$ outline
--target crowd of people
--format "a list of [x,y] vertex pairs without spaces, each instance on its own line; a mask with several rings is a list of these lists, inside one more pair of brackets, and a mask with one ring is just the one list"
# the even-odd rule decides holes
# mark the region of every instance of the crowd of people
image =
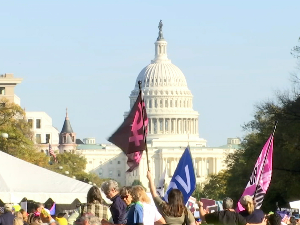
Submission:
[[[149,183],[150,192],[154,202],[154,205],[142,186],[138,185],[130,187],[125,187],[119,188],[118,184],[115,180],[110,180],[103,183],[100,190],[97,186],[91,187],[87,194],[87,203],[83,205],[71,215],[67,217],[64,213],[60,213],[55,216],[50,213],[49,209],[45,208],[43,204],[36,204],[34,208],[33,212],[27,213],[24,209],[16,210],[12,204],[5,204],[4,208],[4,212],[0,217],[0,225],[118,225],[158,225],[162,224],[183,225],[215,224],[230,225],[250,225],[254,224],[259,225],[297,225],[297,221],[294,217],[290,217],[288,221],[283,219],[279,214],[273,213],[269,215],[265,215],[263,211],[259,209],[255,209],[255,204],[251,196],[247,195],[242,197],[239,201],[245,210],[238,213],[233,209],[234,205],[232,198],[225,198],[223,201],[223,211],[210,212],[203,208],[203,204],[201,201],[197,202],[200,218],[195,218],[189,209],[185,206],[182,192],[177,189],[173,189],[169,192],[167,201],[164,201],[157,193],[151,173],[149,170],[147,176]],[[108,204],[102,197],[101,190],[107,198],[111,200],[112,204]]]

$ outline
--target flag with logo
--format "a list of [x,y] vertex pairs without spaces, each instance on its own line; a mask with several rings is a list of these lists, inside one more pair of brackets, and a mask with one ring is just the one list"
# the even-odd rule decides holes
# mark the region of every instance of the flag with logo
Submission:
[[[256,204],[256,208],[259,209],[262,205],[263,200],[268,188],[271,181],[272,171],[272,167],[273,145],[273,134],[272,134],[267,141],[264,146],[258,158],[248,183],[242,195],[242,196],[249,195],[253,197]],[[244,209],[240,203],[239,201],[238,203],[238,211],[242,211]]]
[[126,154],[128,158],[127,163],[129,168],[126,172],[130,172],[137,168],[141,160],[143,151],[146,149],[146,143],[145,143],[147,132],[148,120],[144,101],[142,95],[141,89],[137,98],[132,108],[127,117],[118,129],[112,135],[108,140],[109,141],[117,146]]
[[182,192],[184,200],[184,204],[186,204],[189,198],[192,194],[194,191],[196,187],[196,179],[193,164],[192,157],[190,152],[189,147],[187,147],[184,152],[181,158],[180,159],[176,169],[170,182],[169,186],[166,191],[164,198],[167,202],[168,200],[168,196],[169,192],[173,189],[178,189]]
[[165,183],[166,169],[167,168],[165,168],[161,176],[157,187],[156,186],[156,191],[159,196],[163,198],[164,194]]

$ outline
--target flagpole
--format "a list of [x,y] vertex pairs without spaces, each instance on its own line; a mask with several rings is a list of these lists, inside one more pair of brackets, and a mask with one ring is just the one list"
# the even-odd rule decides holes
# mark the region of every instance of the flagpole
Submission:
[[[272,134],[270,140],[268,144],[267,152],[265,156],[262,168],[263,171],[266,161],[266,160],[268,156],[269,151],[271,146],[271,143],[274,137],[275,132],[277,127],[278,121],[275,121],[275,123]],[[255,190],[253,199],[255,199],[255,197],[257,193],[258,187],[258,183],[256,184],[256,188]],[[260,181],[262,175],[262,172],[261,172],[258,180],[257,181],[257,182],[261,182]]]
[[[150,171],[149,166],[149,160],[148,151],[146,137],[146,131],[144,121],[144,110],[142,110],[142,114],[143,128],[144,136],[145,148],[146,154],[147,166],[147,170]],[[141,86],[142,82],[142,81],[139,80],[138,83],[139,87],[139,91],[142,92]],[[142,95],[141,102],[142,109],[144,109],[143,105],[144,103],[142,94],[141,97]]]

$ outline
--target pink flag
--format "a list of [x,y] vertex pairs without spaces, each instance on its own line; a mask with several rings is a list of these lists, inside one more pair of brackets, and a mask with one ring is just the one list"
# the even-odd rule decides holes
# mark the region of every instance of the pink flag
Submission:
[[[254,198],[256,205],[257,209],[261,207],[263,200],[268,188],[271,181],[272,171],[272,165],[273,145],[273,133],[269,138],[267,142],[266,142],[256,163],[248,183],[242,195],[242,196],[249,195],[256,198]],[[244,209],[240,203],[239,201],[238,203],[238,209],[236,210],[240,211],[244,210]]]

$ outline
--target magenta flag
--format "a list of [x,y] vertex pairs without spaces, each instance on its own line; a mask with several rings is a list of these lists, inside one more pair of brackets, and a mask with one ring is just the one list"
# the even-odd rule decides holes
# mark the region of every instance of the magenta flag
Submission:
[[[272,167],[273,145],[273,134],[272,134],[267,141],[264,146],[259,157],[258,158],[248,183],[242,195],[242,196],[249,195],[253,197],[256,203],[256,207],[258,210],[261,206],[265,195],[267,191],[271,181],[272,171]],[[244,209],[240,203],[239,201],[238,203],[238,209],[236,210],[240,211],[244,210]]]
[[143,151],[146,149],[146,140],[148,121],[145,105],[142,94],[142,91],[140,90],[136,101],[128,115],[125,119],[121,125],[116,131],[108,140],[109,141],[117,146],[126,154],[128,158],[127,163],[130,168],[126,172],[131,172],[138,167],[141,159]]

